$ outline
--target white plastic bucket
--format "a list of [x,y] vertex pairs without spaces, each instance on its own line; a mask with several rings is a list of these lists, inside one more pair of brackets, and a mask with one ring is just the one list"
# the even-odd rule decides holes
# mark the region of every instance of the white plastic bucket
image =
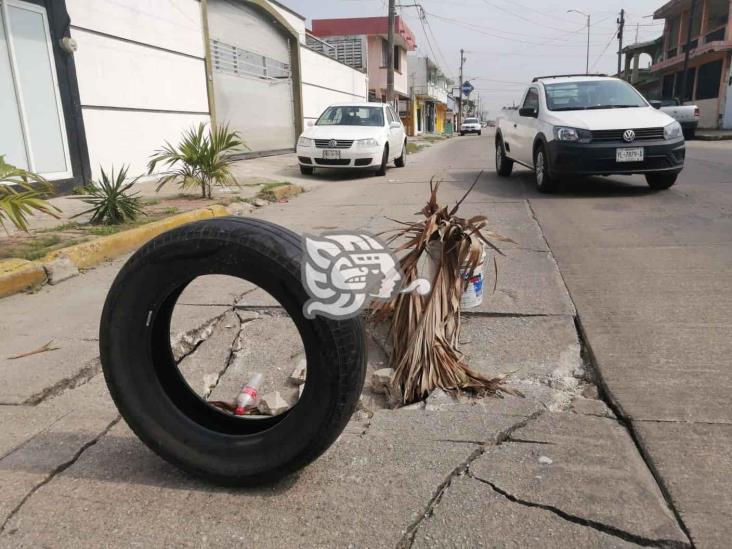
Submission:
[[482,304],[483,299],[485,275],[484,270],[486,255],[485,247],[483,245],[479,262],[470,273],[466,267],[461,269],[461,275],[467,283],[466,288],[461,297],[461,308],[466,309],[478,307]]

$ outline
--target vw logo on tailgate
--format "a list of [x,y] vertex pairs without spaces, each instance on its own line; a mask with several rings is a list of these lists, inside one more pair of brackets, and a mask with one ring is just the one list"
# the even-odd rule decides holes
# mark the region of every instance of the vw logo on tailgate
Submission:
[[634,131],[629,129],[630,130],[626,130],[623,134],[623,138],[626,142],[630,143],[634,141],[636,137],[636,135]]

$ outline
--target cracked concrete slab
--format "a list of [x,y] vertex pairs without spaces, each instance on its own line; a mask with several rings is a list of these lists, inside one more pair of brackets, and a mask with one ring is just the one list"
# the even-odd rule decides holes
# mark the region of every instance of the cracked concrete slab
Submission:
[[248,381],[254,373],[261,373],[264,379],[258,391],[260,396],[277,390],[290,405],[294,405],[298,399],[298,387],[287,380],[299,361],[305,357],[305,350],[294,322],[289,317],[279,318],[258,315],[251,320],[242,324],[237,349],[228,367],[211,394],[210,400],[233,401],[241,389],[242,385]]
[[688,529],[696,547],[728,547],[732,538],[732,441],[732,425],[634,421],[633,426],[651,464],[663,480],[679,513]]
[[459,476],[448,486],[432,514],[425,519],[419,527],[412,545],[413,549],[430,548],[437,549],[475,547],[504,547],[508,548],[547,547],[630,548],[638,545],[591,528],[570,522],[547,510],[527,507],[509,500],[483,483],[465,476]]
[[256,288],[255,285],[239,278],[225,275],[206,275],[197,278],[190,283],[181,294],[177,301],[177,305],[218,305],[231,306],[246,293]]
[[[20,404],[41,394],[51,387],[77,377],[98,355],[98,322],[107,291],[114,277],[126,258],[103,264],[57,286],[45,286],[35,293],[10,296],[0,300],[0,359],[0,403]],[[10,361],[8,357],[31,351],[40,347],[51,339],[60,350],[42,353]]]
[[[74,547],[81,544],[110,547],[141,545],[201,545],[221,546],[234,543],[262,547],[314,547],[319,546],[394,547],[405,536],[407,525],[418,522],[439,489],[481,447],[472,441],[494,441],[504,438],[506,433],[539,412],[533,403],[521,399],[489,399],[484,406],[462,405],[440,413],[416,411],[378,411],[367,425],[342,435],[325,455],[297,475],[274,485],[255,489],[221,489],[190,478],[150,453],[122,423],[83,453],[77,461],[32,495],[8,524],[0,539],[0,547],[35,545]],[[97,527],[103,519],[106,528]]]
[[471,465],[470,471],[472,475],[495,486],[518,499],[558,509],[567,514],[626,533],[641,539],[688,545],[688,540],[665,501],[651,473],[640,456],[627,430],[615,420],[565,413],[549,413],[517,430],[512,436],[528,442],[508,443],[489,449]]
[[10,522],[0,539],[0,547],[34,546],[75,547],[80,545],[109,547],[190,545],[280,547],[354,546],[392,548],[401,537],[404,526],[417,519],[435,489],[473,450],[472,445],[435,442],[407,432],[401,439],[367,436],[342,437],[325,455],[299,475],[272,486],[246,490],[215,488],[187,477],[149,452],[121,423],[81,456],[77,462],[37,491]]
[[238,315],[233,311],[228,311],[215,324],[211,333],[193,352],[181,360],[178,365],[179,370],[192,390],[202,397],[206,397],[219,380],[219,375],[226,370],[231,361],[232,356],[240,331],[240,321]]
[[[32,408],[12,407],[16,410],[0,408],[3,428],[0,434],[0,487],[0,532],[8,519],[30,494],[53,476],[55,472],[74,461],[79,452],[88,444],[93,443],[118,416],[117,411],[108,395],[102,376],[98,375],[87,384]],[[24,412],[21,426],[5,423],[17,416],[17,409]]]
[[573,318],[569,316],[545,317],[484,317],[469,314],[463,315],[460,342],[460,347],[470,367],[490,376],[511,374],[509,379],[519,379],[528,378],[546,381],[572,375],[575,370],[582,368],[581,348]]

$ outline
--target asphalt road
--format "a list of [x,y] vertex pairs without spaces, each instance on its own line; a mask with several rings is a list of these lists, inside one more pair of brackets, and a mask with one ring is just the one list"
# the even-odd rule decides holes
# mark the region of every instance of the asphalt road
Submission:
[[558,194],[542,195],[533,188],[533,174],[519,167],[509,179],[500,179],[493,169],[493,135],[478,138],[460,138],[450,141],[451,158],[484,158],[491,171],[483,176],[483,192],[508,196],[514,194],[527,198],[559,265],[606,391],[620,416],[628,421],[648,463],[673,502],[677,514],[698,546],[725,546],[732,534],[732,438],[732,320],[732,143],[689,142],[687,146],[687,164],[676,185],[667,191],[652,192],[641,177],[590,178],[566,184]]

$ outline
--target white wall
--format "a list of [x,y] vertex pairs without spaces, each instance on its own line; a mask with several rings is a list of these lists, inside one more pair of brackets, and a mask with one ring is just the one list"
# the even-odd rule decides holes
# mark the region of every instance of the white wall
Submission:
[[303,113],[304,121],[317,119],[325,108],[333,103],[342,102],[363,102],[368,100],[368,78],[365,74],[319,53],[304,47],[301,50]]
[[299,17],[288,10],[272,2],[268,2],[272,8],[278,12],[283,18],[299,35],[300,43],[305,44],[305,36],[306,28],[305,19]]
[[718,128],[718,115],[719,101],[717,97],[712,99],[702,100],[698,100],[691,102],[698,106],[700,110],[699,128]]
[[99,176],[99,166],[130,164],[130,175],[142,173],[149,156],[166,141],[177,142],[183,131],[199,121],[209,122],[204,55],[204,43],[200,2],[196,0],[67,0],[67,7],[71,20],[71,35],[80,44],[75,59],[86,135],[93,177]]

